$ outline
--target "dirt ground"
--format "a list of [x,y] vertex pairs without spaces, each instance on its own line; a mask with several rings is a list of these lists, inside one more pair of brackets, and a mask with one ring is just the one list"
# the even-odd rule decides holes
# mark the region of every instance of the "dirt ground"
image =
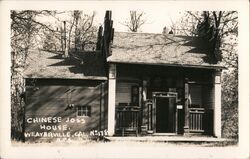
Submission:
[[149,140],[144,140],[146,141],[140,140],[112,140],[105,140],[107,141],[101,140],[100,141],[94,140],[81,140],[83,141],[67,140],[68,141],[62,140],[64,141],[57,141],[49,143],[47,142],[24,142],[26,143],[20,142],[12,141],[11,145],[15,147],[38,146],[52,146],[50,147],[61,146],[67,147],[76,146],[91,146],[89,147],[96,146],[141,146],[145,146],[162,147],[160,146],[175,147],[181,146],[188,147],[232,147],[237,146],[237,142],[236,140],[216,141],[199,141],[201,142],[193,141],[195,142],[189,141],[163,141],[165,140],[160,141],[156,140],[157,141]]
[[8,158],[26,158],[24,159],[33,158],[58,158],[62,159],[69,158],[171,158],[217,158],[224,158],[228,159],[232,158],[236,158],[238,153],[238,148],[237,144],[233,143],[228,143],[219,144],[215,142],[211,143],[207,143],[177,142],[154,142],[146,141],[148,142],[125,141],[112,141],[108,142],[100,141],[87,141],[83,142],[75,141],[59,141],[61,142],[45,143],[27,143],[13,142],[8,150],[7,149]]

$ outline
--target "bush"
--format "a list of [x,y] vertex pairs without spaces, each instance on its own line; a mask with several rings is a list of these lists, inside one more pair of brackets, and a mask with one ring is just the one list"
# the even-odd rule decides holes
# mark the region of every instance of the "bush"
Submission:
[[236,69],[232,71],[224,72],[222,75],[222,136],[228,138],[233,138],[238,139],[238,76],[237,71]]

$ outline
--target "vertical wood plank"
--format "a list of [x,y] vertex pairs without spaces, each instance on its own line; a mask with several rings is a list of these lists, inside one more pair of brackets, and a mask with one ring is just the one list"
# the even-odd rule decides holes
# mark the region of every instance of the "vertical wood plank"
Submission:
[[195,114],[195,120],[194,118],[195,122],[195,127],[194,125],[195,129],[196,130],[197,130],[198,124],[198,114]]
[[148,105],[149,109],[149,130],[152,130],[152,104],[150,104]]
[[155,134],[156,130],[156,100],[157,99],[153,98],[153,102],[152,113],[152,128]]
[[143,126],[147,126],[147,130],[149,130],[149,109],[147,101],[147,80],[143,79],[142,82],[142,93],[141,91],[142,95],[141,93],[142,97],[141,96],[142,100],[141,98],[142,103],[141,101],[142,105],[142,124]]
[[202,130],[201,125],[201,114],[199,114],[199,130]]
[[215,88],[214,99],[215,103],[214,104],[214,135],[219,138],[221,137],[221,84],[220,77],[221,79],[221,74],[220,70],[216,70],[214,77],[214,90]]
[[96,46],[96,50],[101,50],[101,46],[102,48],[101,43],[102,37],[103,27],[101,26],[99,26],[98,33],[97,41]]
[[114,64],[110,64],[109,71],[108,89],[108,130],[109,136],[113,136],[114,135],[115,125],[115,109],[116,87],[116,65]]
[[189,133],[189,107],[188,109],[189,101],[189,87],[188,80],[186,77],[185,82],[185,116],[184,129],[184,133]]
[[103,125],[104,125],[102,121],[103,121],[103,83],[101,83],[100,86],[100,109],[99,122],[100,126],[99,124],[99,129],[102,130],[103,129]]
[[201,130],[203,130],[203,113],[201,116]]

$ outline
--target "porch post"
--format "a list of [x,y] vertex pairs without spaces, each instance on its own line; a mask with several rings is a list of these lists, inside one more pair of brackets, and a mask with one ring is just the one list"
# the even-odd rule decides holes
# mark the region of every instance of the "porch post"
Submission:
[[213,130],[214,132],[214,136],[218,137],[219,139],[221,136],[221,72],[220,70],[216,70],[215,74],[214,75],[214,93],[215,91],[214,96],[214,126]]
[[142,124],[143,126],[147,125],[148,127],[147,122],[147,117],[148,119],[147,114],[148,111],[146,106],[147,94],[147,81],[144,79],[143,78],[142,85],[142,103],[143,103],[142,105],[143,109],[143,113],[142,118],[143,116],[142,121],[143,119]]
[[185,103],[184,107],[185,105],[185,111],[184,109],[185,113],[184,111],[185,115],[184,120],[185,120],[184,125],[184,134],[189,133],[189,110],[188,106],[189,102],[189,87],[188,80],[189,79],[185,78]]
[[109,136],[113,136],[115,132],[115,100],[116,84],[116,65],[114,64],[110,64],[109,67],[109,71],[108,88],[108,134]]

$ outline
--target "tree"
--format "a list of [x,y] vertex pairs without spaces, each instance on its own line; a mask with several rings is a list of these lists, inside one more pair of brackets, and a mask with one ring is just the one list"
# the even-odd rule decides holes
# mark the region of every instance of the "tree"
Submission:
[[44,41],[43,39],[42,44],[43,42],[42,47],[43,49],[48,51],[52,51],[56,52],[60,51],[60,45],[61,37],[59,31],[55,32],[48,31],[44,31],[43,34]]
[[[70,50],[72,40],[75,46],[80,45],[84,48],[88,45],[93,43],[95,34],[96,28],[93,24],[95,14],[89,15],[83,15],[81,11],[68,11],[60,12],[56,11],[38,10],[11,10],[11,58],[12,62],[11,69],[11,138],[14,139],[19,140],[23,139],[23,133],[24,104],[24,95],[25,85],[24,81],[23,72],[29,52],[36,47],[37,51],[41,48],[48,50],[57,52],[60,47],[60,43],[64,45],[65,44],[62,39],[63,30],[62,25],[63,21],[67,21],[68,26],[66,30],[68,34],[68,38],[67,45]],[[49,21],[42,21],[41,19],[49,19],[54,18],[55,22]],[[59,18],[59,14],[64,14],[62,19]],[[72,31],[75,29],[75,32]]]
[[94,11],[91,15],[84,14],[84,15],[80,14],[78,25],[76,25],[77,30],[77,34],[74,35],[78,37],[78,41],[75,41],[76,46],[80,49],[83,50],[89,50],[89,49],[93,50],[93,46],[95,46],[97,35],[97,27],[93,24],[95,15],[95,13]]
[[209,51],[213,53],[211,58],[213,58],[215,62],[221,62],[221,64],[225,66],[228,70],[224,70],[222,74],[222,132],[224,137],[238,138],[238,57],[237,50],[238,28],[238,21],[237,12],[233,11],[229,11],[227,12],[223,11],[215,12],[216,11],[211,12],[205,11],[207,12],[203,12],[203,20],[199,23],[198,28],[198,36],[202,37],[207,44]]
[[[208,50],[212,53],[211,57],[215,62],[223,60],[222,59],[222,53],[220,49],[221,48],[221,44],[229,34],[230,33],[231,35],[235,34],[237,35],[238,24],[237,19],[237,14],[233,14],[236,12],[225,12],[221,11],[217,12],[215,11],[211,12],[207,11],[203,11],[203,20],[199,23],[197,27],[198,31],[198,36],[202,37],[207,44],[208,48]],[[229,23],[233,23],[233,26],[229,26],[228,27]]]
[[43,15],[49,16],[55,13],[52,11],[45,11],[47,10],[39,11],[24,10],[18,11],[13,9],[11,12],[11,69],[11,139],[22,140],[24,109],[24,79],[22,74],[27,56],[31,47],[31,46],[35,46],[36,36],[40,35],[42,30],[49,30],[53,32],[55,31],[48,26],[36,20],[36,17]]
[[[67,44],[68,50],[71,50],[72,46],[75,50],[75,51],[89,49],[89,46],[92,50],[92,47],[91,47],[95,42],[96,38],[97,28],[94,24],[95,11],[91,15],[87,14],[83,14],[83,12],[78,10],[73,10],[75,11],[70,11],[68,12],[70,19],[66,21],[67,27],[66,26],[67,38]],[[74,33],[73,31],[74,29]]]
[[210,62],[213,63],[221,62],[223,57],[222,53],[220,49],[221,47],[221,43],[226,44],[225,39],[226,39],[230,36],[236,36],[237,38],[238,30],[238,19],[237,12],[233,11],[213,11],[193,12],[189,11],[184,14],[184,15],[179,24],[175,24],[177,27],[178,33],[184,35],[201,37],[207,45],[207,50],[212,54],[208,55],[210,56]]
[[77,51],[77,46],[78,48],[77,44],[78,44],[80,40],[79,35],[79,31],[78,26],[79,20],[81,16],[82,12],[80,11],[75,10],[74,13],[74,15],[73,15],[75,19],[75,51]]
[[145,13],[143,12],[134,11],[130,11],[130,19],[127,19],[125,22],[121,23],[121,24],[125,26],[129,29],[129,31],[133,32],[137,32],[141,27],[141,26],[145,24],[147,20],[144,17]]
[[210,54],[208,55],[210,60],[208,61],[211,63],[219,63],[227,68],[227,70],[224,70],[222,74],[222,133],[224,137],[228,137],[237,138],[238,136],[238,56],[237,52],[238,26],[238,15],[236,11],[205,11],[203,12],[186,12],[182,18],[181,23],[177,24],[178,28],[179,34],[191,36],[197,36],[201,38],[205,43]]

